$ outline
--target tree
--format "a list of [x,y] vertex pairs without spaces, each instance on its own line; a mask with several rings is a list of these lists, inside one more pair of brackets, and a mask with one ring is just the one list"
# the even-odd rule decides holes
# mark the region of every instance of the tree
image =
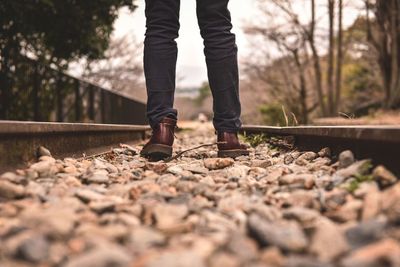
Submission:
[[[394,108],[400,106],[400,55],[399,51],[400,45],[400,37],[399,33],[400,29],[400,3],[396,0],[378,0],[374,1],[366,0],[367,26],[368,39],[377,52],[377,61],[380,67],[385,95],[384,106],[387,108]],[[371,11],[373,12],[375,18],[371,19]]]
[[323,116],[327,115],[327,110],[325,102],[322,78],[322,69],[321,65],[319,52],[317,47],[316,34],[316,27],[317,23],[316,14],[316,5],[315,0],[310,0],[311,17],[310,21],[304,24],[299,20],[299,16],[293,9],[291,0],[270,0],[276,6],[287,16],[288,20],[288,26],[294,28],[303,35],[309,46],[311,50],[312,59],[313,63],[315,90],[317,94],[320,110],[320,111]]
[[19,62],[26,56],[58,69],[66,69],[71,60],[85,57],[92,59],[101,58],[108,45],[110,36],[119,8],[126,6],[133,10],[135,6],[132,0],[109,0],[87,1],[63,0],[38,0],[34,1],[28,0],[2,0],[0,4],[0,55],[1,59],[0,80],[0,116],[7,117],[8,106],[15,92],[10,89],[15,82],[13,78]]
[[311,0],[311,20],[308,28],[303,26],[303,30],[307,38],[310,48],[311,48],[314,65],[315,84],[319,102],[320,106],[321,113],[324,117],[327,113],[327,111],[325,103],[324,96],[322,81],[322,71],[319,54],[317,47],[315,38],[316,18],[316,9],[315,0]]
[[336,71],[336,88],[334,113],[337,114],[339,111],[339,109],[341,101],[342,79],[342,75],[343,59],[344,56],[343,51],[343,0],[338,0],[338,22],[337,43],[337,50]]
[[[315,30],[317,22],[316,17],[316,6],[315,1],[311,1],[311,17],[308,22],[300,21],[299,14],[297,14],[292,5],[293,0],[270,0],[268,1],[261,1],[261,3],[272,3],[272,7],[277,7],[279,14],[275,11],[270,11],[269,8],[261,9],[269,22],[269,26],[261,25],[252,25],[247,28],[247,33],[254,35],[260,35],[264,37],[267,42],[273,42],[281,53],[282,57],[286,59],[281,62],[288,62],[282,69],[281,73],[288,73],[282,79],[282,83],[286,84],[285,101],[285,105],[291,106],[291,110],[298,109],[301,123],[307,123],[309,119],[309,113],[315,110],[315,107],[319,107],[321,115],[327,115],[324,92],[323,88],[321,60],[317,46],[316,35]],[[315,97],[312,93],[313,88],[315,92],[316,100],[310,99],[309,96]],[[274,25],[273,20],[277,17],[285,20],[279,20]],[[314,75],[306,75],[311,70]],[[268,77],[267,73],[262,73],[258,76],[264,75]],[[293,74],[297,76],[294,79],[290,76]],[[309,50],[311,50],[311,59],[309,56]],[[310,64],[313,68],[308,68]],[[300,105],[299,109],[295,107]],[[270,79],[267,83],[272,81]],[[258,68],[254,67],[253,70]],[[273,63],[275,65],[277,61]]]
[[101,86],[107,88],[136,97],[144,92],[144,87],[142,59],[142,44],[134,39],[134,36],[127,35],[125,36],[111,40],[109,47],[105,53],[104,59],[96,60],[90,60],[87,62],[83,78]]
[[334,116],[334,91],[333,93],[334,87],[334,61],[335,39],[334,33],[335,11],[335,0],[328,0],[329,28],[329,32],[328,36],[329,41],[328,56],[327,81],[328,101],[328,114],[332,116],[333,114]]

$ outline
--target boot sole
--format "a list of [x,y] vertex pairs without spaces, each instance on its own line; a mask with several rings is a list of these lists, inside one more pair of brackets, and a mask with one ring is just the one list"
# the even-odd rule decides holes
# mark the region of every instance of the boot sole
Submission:
[[247,156],[249,155],[249,151],[248,150],[240,149],[237,149],[233,150],[222,150],[218,151],[218,157],[224,158],[223,157],[235,158],[241,156]]
[[172,152],[173,150],[171,146],[159,144],[151,144],[146,147],[146,149],[143,149],[140,154],[143,157],[148,158],[152,160],[162,160],[164,159],[172,156]]

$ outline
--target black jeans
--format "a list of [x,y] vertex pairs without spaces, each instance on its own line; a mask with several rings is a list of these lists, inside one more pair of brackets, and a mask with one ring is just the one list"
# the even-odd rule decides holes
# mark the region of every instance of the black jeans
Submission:
[[[239,95],[239,87],[237,53],[237,47],[235,41],[235,36],[231,31],[232,27],[230,13],[227,7],[229,0],[197,0],[197,14],[201,35],[204,40],[204,51],[207,65],[209,82],[213,96],[214,126],[217,131],[236,132],[241,126],[240,116],[241,110]],[[153,130],[165,115],[177,119],[177,110],[173,108],[175,87],[177,52],[177,45],[175,40],[178,36],[180,0],[146,0],[146,35],[144,45],[144,67],[148,97],[147,108],[147,115],[151,126]]]

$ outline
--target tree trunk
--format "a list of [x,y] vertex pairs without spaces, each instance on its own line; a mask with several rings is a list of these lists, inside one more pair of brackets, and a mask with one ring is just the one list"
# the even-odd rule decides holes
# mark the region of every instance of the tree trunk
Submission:
[[308,116],[307,97],[307,93],[306,84],[305,73],[304,68],[300,61],[299,55],[298,54],[298,50],[294,50],[293,53],[294,58],[297,69],[298,69],[300,86],[299,98],[301,106],[301,110],[302,122],[304,124],[308,124]]
[[399,21],[398,16],[399,8],[397,0],[390,0],[390,30],[391,52],[391,73],[390,90],[390,94],[389,107],[392,108],[396,107],[399,103],[399,76],[400,78],[399,71],[399,33],[398,35],[399,27]]
[[328,100],[328,115],[331,116],[334,114],[334,91],[333,93],[334,87],[333,83],[334,81],[334,27],[334,21],[335,19],[334,14],[335,4],[335,0],[328,0],[329,25],[329,40],[328,59],[327,78]]
[[380,68],[385,94],[384,105],[385,108],[391,108],[397,106],[400,102],[400,84],[399,80],[400,76],[399,71],[399,41],[399,7],[398,0],[377,0],[374,7],[375,19],[375,30],[371,25],[369,18],[370,2],[366,0],[367,20],[367,26],[368,40],[375,48],[378,53],[377,57],[377,61]]
[[39,121],[41,120],[40,111],[40,98],[39,93],[40,95],[41,81],[41,74],[39,69],[40,67],[38,62],[34,62],[34,72],[33,83],[32,92],[33,120],[35,121]]
[[337,0],[339,1],[338,6],[338,21],[337,54],[336,76],[335,101],[335,107],[334,111],[335,115],[338,114],[340,106],[341,100],[342,75],[343,55],[343,0]]
[[82,116],[81,103],[80,86],[80,81],[76,79],[74,81],[75,100],[74,106],[75,108],[75,122],[81,122]]
[[10,97],[10,90],[11,90],[10,86],[8,70],[9,70],[9,50],[6,46],[1,53],[1,59],[0,80],[0,119],[4,120],[8,119],[8,113]]
[[63,90],[62,73],[60,72],[58,72],[57,83],[57,85],[55,89],[56,91],[56,107],[57,113],[56,111],[57,122],[62,122],[64,121],[64,117],[63,113],[64,111],[64,107],[63,102],[64,104],[63,94]]
[[312,17],[310,27],[310,31],[307,38],[312,52],[313,61],[313,65],[315,74],[315,84],[319,102],[320,106],[320,109],[323,116],[326,116],[326,108],[324,100],[323,88],[322,83],[322,73],[321,69],[320,60],[316,46],[315,41],[315,33],[316,15],[315,0],[312,0],[311,3]]

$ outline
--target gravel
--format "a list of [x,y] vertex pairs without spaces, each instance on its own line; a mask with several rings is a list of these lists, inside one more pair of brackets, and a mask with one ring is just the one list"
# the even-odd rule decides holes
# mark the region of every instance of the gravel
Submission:
[[[250,150],[250,156],[228,159],[216,158],[215,147],[202,147],[170,162],[149,162],[139,156],[141,145],[133,146],[123,145],[102,156],[78,160],[70,158],[56,159],[43,147],[38,152],[39,160],[25,169],[4,173],[0,178],[0,266],[98,266],[182,266],[327,266],[331,267],[364,266],[400,266],[400,184],[398,178],[384,166],[373,167],[369,159],[356,159],[351,151],[343,151],[336,160],[329,147],[314,151],[280,150],[263,143]],[[196,130],[178,132],[174,151],[179,152],[202,144],[215,143],[215,136],[209,124],[199,124]]]

